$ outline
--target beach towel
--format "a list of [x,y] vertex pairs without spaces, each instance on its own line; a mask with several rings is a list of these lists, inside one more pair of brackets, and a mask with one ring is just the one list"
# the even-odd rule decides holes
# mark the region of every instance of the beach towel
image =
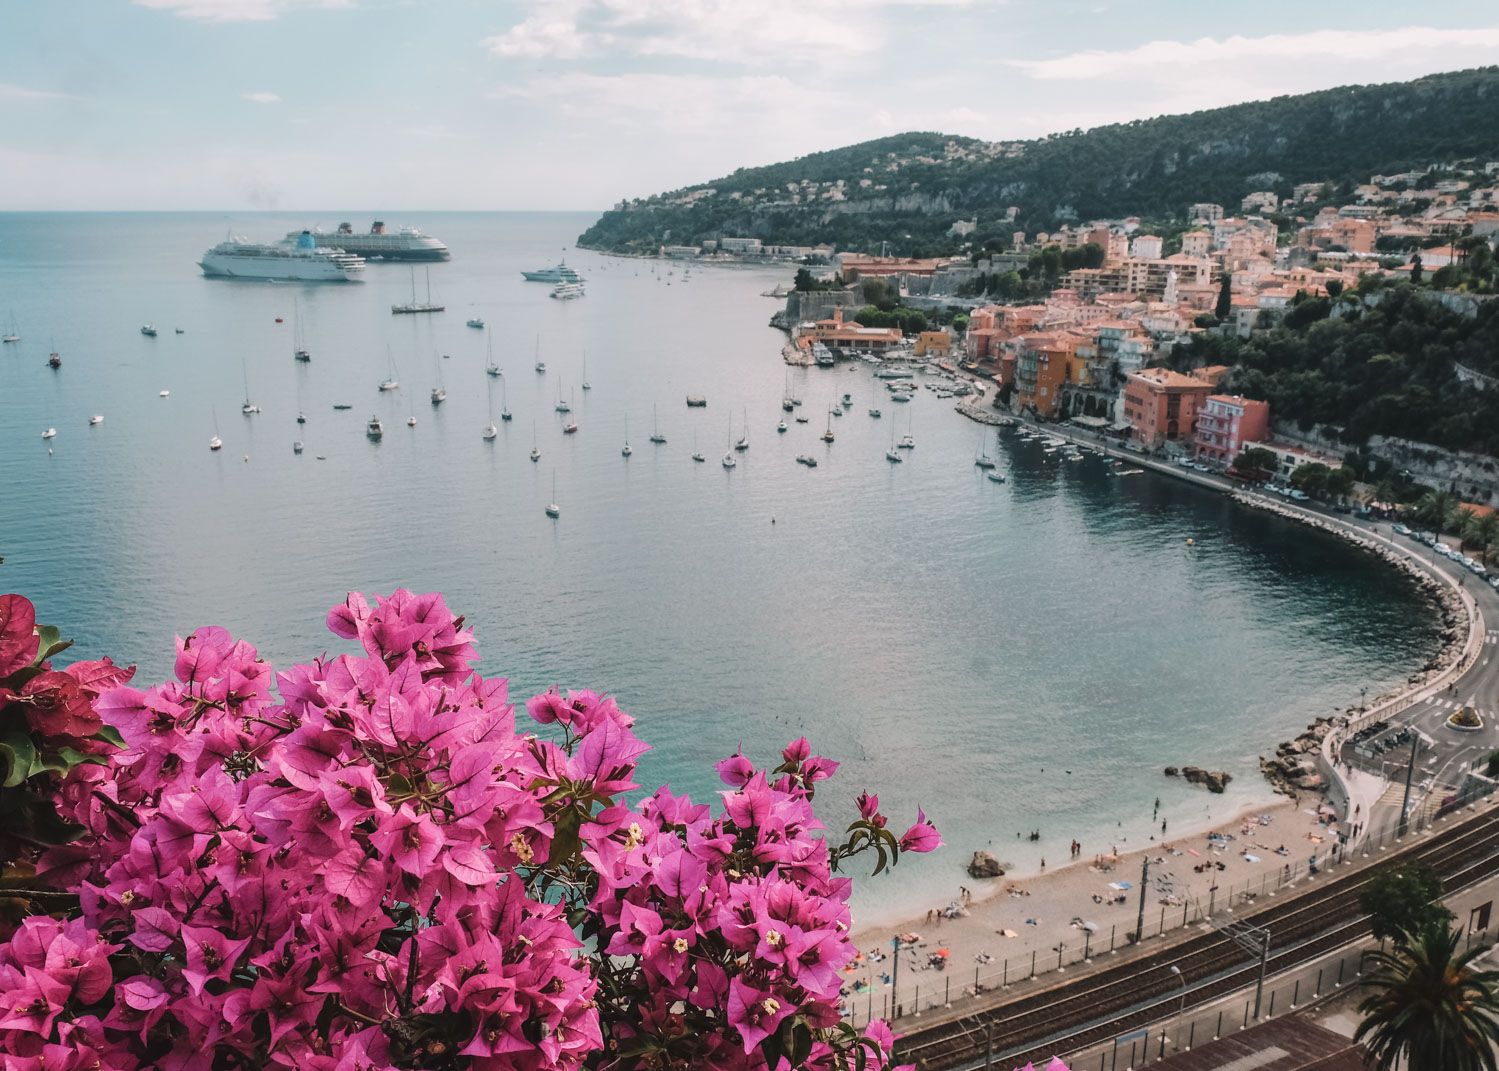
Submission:
[[1261,862],[1261,858],[1259,856],[1245,852],[1243,856],[1245,860],[1251,863],[1257,863]]

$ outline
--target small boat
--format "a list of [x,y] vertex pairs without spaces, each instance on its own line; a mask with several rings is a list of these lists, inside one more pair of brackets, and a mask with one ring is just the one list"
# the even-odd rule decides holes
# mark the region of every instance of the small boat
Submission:
[[60,368],[62,361],[60,355],[56,350],[49,354],[47,365],[54,370]]
[[88,423],[89,426],[98,426],[104,424],[104,416],[101,414],[95,414],[90,417]]
[[332,409],[340,411],[352,409],[352,405],[347,403],[334,403]]
[[695,452],[691,455],[694,462],[705,462],[706,458],[701,452]]
[[802,416],[795,416],[795,422],[799,424],[805,424],[809,423],[809,418]]
[[[555,519],[560,518],[560,505],[553,500],[545,508],[545,514],[549,517]],[[554,499],[555,497],[555,486],[554,488]]]
[[561,384],[559,375],[558,386],[558,398],[554,407],[556,412],[565,414],[571,412],[571,408],[570,403],[564,400],[561,395]]
[[737,462],[732,453],[733,452],[727,452],[723,458],[721,464],[726,469],[731,469],[737,466]]
[[909,433],[902,436],[897,444],[899,449],[914,449],[915,444],[913,436]]
[[656,406],[653,402],[653,432],[649,438],[650,442],[657,445],[664,445],[667,441],[666,437],[660,433]]
[[147,323],[149,324],[141,325],[140,332],[143,336],[156,338],[158,332],[154,325]]
[[581,388],[585,391],[591,390],[591,384],[588,379],[586,369],[587,364],[586,359],[586,350],[582,359],[582,379]]
[[48,440],[55,438],[57,434],[56,428],[49,427],[41,434],[41,439]]
[[707,401],[704,396],[688,395],[686,398],[686,405],[690,408],[702,408],[707,406]]
[[159,391],[159,397],[164,398],[170,397],[170,390],[166,389]]
[[378,391],[383,392],[393,391],[399,387],[399,381],[392,376],[381,381],[378,385]]
[[251,400],[249,395],[247,367],[242,359],[242,371],[244,376],[245,398],[241,408],[242,413],[246,416],[250,416],[261,412],[261,408]]
[[568,435],[575,434],[578,430],[578,425],[575,420],[570,420],[562,426],[563,433]]
[[366,433],[368,438],[374,441],[379,441],[383,436],[383,425],[377,415],[372,415],[367,424]]
[[983,442],[982,434],[979,451],[975,458],[974,465],[982,470],[990,470],[996,468],[996,463],[994,459],[989,456]]
[[745,430],[741,437],[734,445],[734,450],[738,452],[743,452],[749,449],[750,443],[748,435],[747,407],[744,412],[745,424]]
[[843,393],[841,400],[842,407],[846,409],[852,407],[852,397],[850,393]]
[[222,440],[219,435],[215,434],[209,439],[209,447],[211,451],[218,451],[222,448],[223,444]]
[[310,351],[306,347],[302,335],[300,326],[299,305],[294,297],[293,331],[294,337],[294,360],[303,363],[308,363],[311,359]]
[[809,455],[802,454],[796,456],[796,462],[810,468],[817,467],[818,461]]
[[827,427],[824,433],[821,437],[822,441],[829,444],[833,443],[835,440],[834,434],[831,429],[831,409],[827,421]]
[[431,405],[435,407],[441,404],[447,399],[447,393],[444,387],[439,386],[432,388],[430,395]]
[[0,343],[9,344],[18,343],[21,338],[18,331],[13,311],[12,310],[10,320],[10,330],[4,335],[0,337]]
[[185,329],[178,327],[174,329],[174,334],[181,335],[185,333]]
[[882,414],[881,410],[877,408],[872,408],[868,410],[869,416],[873,418],[880,418]]
[[486,374],[491,377],[498,377],[502,375],[501,369],[491,361],[486,367]]
[[470,328],[479,329],[484,329],[486,325],[484,319],[476,317],[466,321],[466,326]]
[[300,439],[293,442],[293,448],[294,454],[299,455],[303,453],[304,448],[304,444]]
[[625,440],[621,450],[621,456],[628,458],[633,452],[628,439],[628,417],[626,414],[625,419]]
[[415,427],[417,424],[417,419],[413,414],[408,418],[407,425],[409,427]]
[[545,374],[546,370],[545,362],[541,361],[537,361],[534,366],[535,371],[539,374]]
[[902,392],[898,392],[892,395],[892,400],[898,403],[905,403],[910,401],[911,399],[909,394]]
[[885,453],[887,460],[892,464],[902,463],[904,459],[902,455],[897,448],[895,440],[895,426],[892,422],[891,447]]
[[567,301],[583,297],[587,293],[582,282],[559,282],[550,293],[550,298]]
[[306,421],[305,413],[299,411],[296,421],[299,425],[304,425]]
[[783,419],[777,423],[776,431],[779,433],[784,433],[788,430],[788,426]]
[[482,435],[483,441],[493,441],[497,436],[498,431],[497,427],[492,420],[485,426]]
[[991,482],[1000,483],[1006,482],[1006,477],[1002,472],[996,471],[990,471],[985,474]]
[[530,458],[532,462],[539,462],[541,455],[539,449],[534,445],[530,453]]

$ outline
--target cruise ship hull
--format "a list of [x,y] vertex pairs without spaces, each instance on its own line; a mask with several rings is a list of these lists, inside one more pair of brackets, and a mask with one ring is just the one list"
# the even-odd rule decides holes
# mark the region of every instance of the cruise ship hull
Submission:
[[205,276],[223,278],[295,281],[358,282],[362,280],[355,270],[347,270],[332,261],[306,258],[243,257],[230,254],[208,253],[199,264]]
[[347,235],[319,235],[320,241],[327,245],[368,259],[379,258],[389,261],[441,262],[449,260],[451,256],[449,249],[439,242],[433,246],[396,244]]

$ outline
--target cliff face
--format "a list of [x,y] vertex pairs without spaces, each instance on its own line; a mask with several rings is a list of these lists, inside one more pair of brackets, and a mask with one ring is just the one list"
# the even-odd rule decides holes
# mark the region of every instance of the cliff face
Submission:
[[[889,239],[905,253],[942,243],[952,221],[978,216],[983,235],[1049,228],[1063,221],[1134,214],[1152,218],[1178,217],[1191,202],[1212,201],[1234,208],[1245,194],[1262,189],[1285,195],[1298,182],[1324,182],[1349,187],[1376,172],[1394,173],[1436,162],[1468,158],[1499,159],[1499,68],[1491,67],[1384,85],[1350,87],[1060,134],[1030,141],[990,142],[930,132],[897,135],[768,166],[742,169],[718,180],[625,203],[605,214],[579,238],[580,245],[619,251],[648,251],[663,243],[694,243],[724,235],[747,234],[780,244],[858,243]],[[1011,205],[1020,211],[1014,225],[1002,217]]]

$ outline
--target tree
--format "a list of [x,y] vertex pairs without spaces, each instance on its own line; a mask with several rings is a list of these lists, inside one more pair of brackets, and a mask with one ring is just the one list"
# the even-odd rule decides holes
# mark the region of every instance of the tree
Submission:
[[1220,282],[1220,288],[1213,313],[1220,322],[1228,319],[1232,310],[1232,278],[1230,272],[1225,271]]
[[1489,553],[1499,539],[1499,516],[1492,512],[1479,515],[1470,512],[1470,517],[1466,524],[1464,535],[1466,542],[1478,548],[1482,560],[1487,564]]
[[807,267],[802,267],[797,270],[794,277],[794,289],[803,292],[809,292],[815,288],[816,281],[811,271]]
[[1357,479],[1353,470],[1345,465],[1331,470],[1327,482],[1326,491],[1330,496],[1341,499],[1347,498],[1352,492]]
[[1326,282],[1325,287],[1328,296],[1335,299],[1343,292],[1343,283],[1337,279],[1331,279]]
[[[327,627],[358,652],[285,667],[281,673],[222,628],[202,628],[177,641],[174,679],[143,690],[124,686],[134,672],[105,662],[53,667],[56,630],[35,628],[35,608],[20,596],[0,596],[0,757],[0,858],[7,861],[0,960],[0,1050],[6,1067],[422,1068],[439,1071],[573,1071],[602,1066],[882,1069],[891,1061],[892,1034],[880,1021],[858,1030],[840,1021],[840,968],[854,956],[842,863],[865,852],[882,872],[903,854],[941,846],[925,815],[897,838],[870,793],[857,797],[845,836],[822,839],[812,800],[838,766],[796,739],[762,769],[738,752],[715,765],[726,790],[717,809],[662,788],[637,794],[634,778],[646,744],[633,733],[634,720],[605,694],[551,689],[524,702],[531,725],[519,728],[504,678],[479,675],[474,637],[438,596],[398,591],[371,604],[356,592],[327,613]],[[17,807],[46,796],[71,836],[45,844]]]
[[951,322],[955,331],[960,334],[966,332],[970,322],[969,316],[965,313],[959,313],[954,316]]
[[1410,276],[1410,281],[1413,286],[1419,286],[1422,281],[1423,265],[1421,256],[1418,253],[1412,258]]
[[1278,456],[1272,451],[1263,447],[1251,446],[1245,448],[1234,462],[1232,468],[1246,479],[1255,482],[1263,482],[1269,475],[1273,474],[1279,462]]
[[1327,494],[1329,481],[1332,471],[1327,465],[1319,462],[1311,462],[1297,467],[1288,479],[1291,486],[1302,491],[1311,496],[1320,498]]
[[1433,921],[1444,925],[1453,916],[1436,901],[1444,891],[1440,877],[1424,865],[1417,863],[1397,863],[1382,868],[1374,873],[1360,896],[1360,908],[1371,917],[1371,929],[1376,937],[1401,941]]
[[1475,512],[1469,507],[1465,505],[1458,505],[1450,514],[1447,523],[1447,527],[1458,536],[1459,543],[1458,548],[1460,552],[1466,550],[1471,537],[1476,516]]
[[1439,533],[1443,531],[1455,504],[1455,498],[1451,493],[1443,490],[1433,490],[1422,497],[1416,504],[1415,515],[1420,522]]
[[1495,1045],[1499,1045],[1499,999],[1496,995],[1499,971],[1474,968],[1473,961],[1489,949],[1481,943],[1459,954],[1460,934],[1443,922],[1433,922],[1408,935],[1391,950],[1370,954],[1371,972],[1362,985],[1372,993],[1358,1006],[1363,1017],[1353,1038],[1364,1043],[1376,1069],[1389,1071],[1402,1063],[1410,1071],[1496,1071]]

